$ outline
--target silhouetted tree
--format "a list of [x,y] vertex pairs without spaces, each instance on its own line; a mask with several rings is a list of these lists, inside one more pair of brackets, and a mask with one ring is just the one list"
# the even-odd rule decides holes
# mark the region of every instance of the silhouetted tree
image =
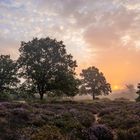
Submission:
[[14,91],[14,95],[15,99],[22,99],[26,100],[27,99],[31,99],[35,98],[35,94],[34,94],[36,91],[35,86],[31,83],[32,82],[27,80],[25,81],[19,85],[17,89]]
[[133,84],[126,84],[126,89],[127,87],[128,92],[132,93],[136,92],[135,88]]
[[83,72],[79,75],[82,77],[82,83],[81,90],[82,94],[91,94],[94,100],[96,98],[94,97],[100,95],[104,94],[102,95],[107,95],[111,92],[111,88],[109,82],[108,84],[102,72],[98,72],[100,71],[95,67],[90,67],[81,71]]
[[138,89],[136,93],[138,94],[138,98],[137,96],[136,101],[140,101],[140,83],[138,83],[137,87]]
[[26,79],[32,83],[36,87],[36,91],[40,94],[40,99],[43,99],[43,95],[48,91],[53,90],[58,90],[70,96],[74,96],[76,93],[78,89],[77,87],[78,81],[75,77],[75,67],[77,67],[76,62],[77,61],[72,60],[73,58],[71,54],[67,54],[65,47],[65,46],[62,41],[59,42],[54,39],[50,39],[49,37],[45,38],[40,38],[42,39],[35,38],[31,41],[27,42],[21,42],[21,46],[19,50],[20,52],[20,56],[18,61],[20,69],[20,73],[23,78]]
[[16,62],[13,61],[10,57],[10,55],[0,55],[0,92],[1,92],[9,90],[15,86],[16,86],[17,82],[19,82],[19,80],[17,78],[17,71]]

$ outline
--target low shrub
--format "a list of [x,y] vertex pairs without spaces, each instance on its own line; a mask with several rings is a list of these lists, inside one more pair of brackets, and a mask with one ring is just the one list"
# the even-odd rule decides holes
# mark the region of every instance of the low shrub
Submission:
[[31,136],[31,140],[64,140],[64,138],[60,132],[60,131],[57,127],[53,126],[46,125],[40,128],[38,128],[38,130]]
[[71,112],[73,116],[85,127],[89,127],[95,122],[95,118],[93,114],[89,112],[85,111],[79,111],[75,109],[71,109],[70,112],[70,114]]
[[10,93],[6,92],[1,92],[0,95],[0,101],[10,101],[11,100],[11,96]]
[[55,117],[52,121],[53,125],[54,125],[60,128],[63,133],[68,133],[72,131],[74,129],[80,129],[82,126],[80,122],[74,117],[69,113],[67,112],[62,115],[59,115]]
[[23,108],[13,108],[10,112],[11,114],[9,119],[8,117],[9,125],[9,126],[13,128],[18,127],[22,127],[22,125],[27,125],[28,121],[29,123],[30,116],[30,112],[27,110]]
[[139,140],[140,136],[140,126],[136,126],[136,127],[131,128],[127,130],[123,130],[121,129],[120,131],[120,128],[117,132],[117,140],[130,140],[128,139],[135,140]]
[[113,135],[110,129],[108,128],[104,125],[93,125],[93,126],[89,128],[84,132],[84,136],[86,140],[113,140]]

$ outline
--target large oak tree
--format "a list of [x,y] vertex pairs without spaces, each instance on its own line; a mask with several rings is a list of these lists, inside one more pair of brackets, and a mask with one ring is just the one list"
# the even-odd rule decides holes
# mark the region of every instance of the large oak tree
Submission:
[[91,94],[93,98],[94,100],[95,98],[95,96],[102,95],[107,95],[111,92],[111,88],[109,83],[107,83],[106,79],[103,74],[104,73],[100,72],[98,68],[94,67],[90,67],[86,69],[83,69],[81,74],[80,75],[82,78],[81,82],[82,81],[81,89],[80,90],[82,94]]
[[20,71],[21,76],[29,82],[26,82],[31,84],[31,83],[36,87],[36,91],[40,94],[40,99],[43,99],[43,95],[48,91],[54,90],[56,91],[60,91],[70,96],[74,96],[77,92],[78,81],[75,77],[75,69],[77,66],[76,62],[73,58],[71,54],[67,54],[65,46],[62,41],[57,41],[56,39],[52,39],[48,37],[46,38],[40,38],[42,39],[35,38],[32,40],[28,42],[21,42],[21,46],[19,50],[20,52],[20,56],[18,60]]

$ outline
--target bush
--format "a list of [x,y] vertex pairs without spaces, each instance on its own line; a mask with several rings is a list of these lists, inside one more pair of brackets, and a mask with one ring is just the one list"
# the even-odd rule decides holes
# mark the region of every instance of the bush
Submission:
[[73,129],[77,129],[76,130],[81,128],[82,126],[80,122],[68,112],[64,113],[63,115],[59,115],[57,116],[52,120],[53,124],[54,125],[60,128],[63,133],[70,133]]
[[109,129],[104,125],[93,125],[93,126],[87,129],[87,131],[85,131],[84,135],[86,140],[97,140],[95,139],[100,140],[113,140],[113,135],[110,129]]
[[117,133],[117,140],[130,140],[128,139],[135,140],[139,140],[140,136],[140,127],[138,126],[132,128],[131,129],[125,130],[118,130]]
[[16,100],[31,100],[35,99],[35,96],[33,92],[29,92],[25,90],[16,89],[14,93],[11,95],[13,95],[13,99]]
[[7,101],[11,100],[11,98],[10,93],[6,92],[1,92],[0,95],[0,101]]
[[11,115],[11,117],[9,119],[10,126],[13,128],[18,127],[22,127],[22,125],[27,125],[28,120],[29,122],[30,113],[27,109],[21,108],[15,108],[10,111]]
[[95,118],[93,114],[89,112],[85,111],[79,111],[75,109],[71,109],[70,112],[70,114],[71,112],[73,116],[85,127],[90,127],[91,126],[94,121],[95,123]]
[[99,113],[99,117],[101,117],[107,114],[108,115],[112,113],[113,110],[114,112],[115,108],[111,107],[107,107],[109,108],[102,109]]
[[31,140],[64,140],[64,138],[57,127],[53,126],[46,125],[42,127],[37,130],[37,132],[36,132],[31,136]]
[[1,139],[0,140],[20,140],[20,138],[17,132],[11,130],[7,128],[6,129],[4,133],[1,133],[0,131],[0,137]]

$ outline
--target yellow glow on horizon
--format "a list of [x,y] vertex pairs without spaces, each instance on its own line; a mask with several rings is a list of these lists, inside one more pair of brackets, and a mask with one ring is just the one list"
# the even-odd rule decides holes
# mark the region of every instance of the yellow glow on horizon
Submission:
[[112,88],[112,90],[119,90],[123,88],[118,85],[114,85]]

